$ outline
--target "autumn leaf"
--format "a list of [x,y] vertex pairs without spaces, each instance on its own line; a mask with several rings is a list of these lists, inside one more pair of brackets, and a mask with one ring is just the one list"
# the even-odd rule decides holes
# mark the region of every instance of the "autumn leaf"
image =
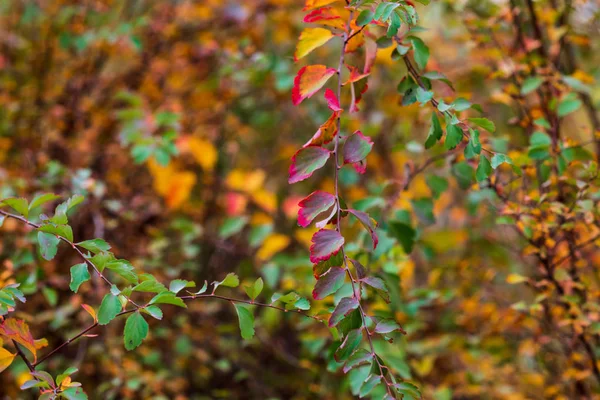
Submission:
[[294,85],[292,91],[292,96],[293,104],[296,105],[300,104],[304,99],[309,98],[321,89],[325,83],[329,80],[330,77],[336,74],[337,70],[333,68],[328,68],[324,65],[311,65],[301,68],[294,80]]
[[0,373],[10,366],[16,355],[11,353],[5,349],[0,347]]
[[331,154],[329,150],[316,146],[309,146],[300,150],[293,156],[289,171],[289,178],[288,182],[291,184],[307,179],[317,170],[323,167],[329,158]]
[[339,112],[334,112],[328,119],[326,122],[321,125],[317,131],[309,141],[305,143],[303,147],[314,146],[320,146],[324,144],[330,143],[338,132],[338,127],[337,120],[339,116]]
[[324,7],[322,8],[314,9],[305,16],[304,22],[309,23],[313,23],[322,25],[329,26],[342,30],[346,30],[345,22],[343,21],[341,16],[338,11],[331,7]]
[[218,158],[218,154],[216,149],[214,145],[209,140],[203,139],[193,137],[187,140],[187,145],[188,149],[196,161],[201,166],[203,170],[208,171],[212,171],[216,163]]
[[310,249],[310,260],[314,263],[328,259],[339,251],[344,242],[344,237],[337,231],[333,230],[321,229],[313,235],[312,242]]
[[47,346],[47,341],[43,339],[41,340],[35,340],[30,332],[29,327],[25,321],[12,318],[7,318],[0,326],[0,334],[10,340],[13,340],[22,345],[32,353],[34,357],[34,360],[37,360],[37,350],[43,347]]
[[295,61],[297,61],[305,56],[317,48],[323,45],[335,36],[330,30],[322,28],[306,28],[301,32],[294,56]]
[[315,191],[299,202],[299,206],[300,208],[298,212],[298,224],[303,227],[307,227],[318,215],[328,210],[336,204],[336,198],[332,194],[321,191]]
[[313,9],[322,7],[338,1],[339,0],[306,0],[305,5],[303,9],[303,11],[305,11]]

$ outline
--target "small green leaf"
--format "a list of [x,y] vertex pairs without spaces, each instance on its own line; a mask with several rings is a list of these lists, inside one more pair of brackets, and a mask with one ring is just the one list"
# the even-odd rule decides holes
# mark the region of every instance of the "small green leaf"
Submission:
[[169,291],[175,293],[175,294],[182,290],[184,288],[190,287],[194,287],[197,285],[193,282],[189,281],[180,279],[172,280],[169,286]]
[[69,287],[73,292],[77,293],[78,289],[82,283],[90,279],[90,275],[88,269],[88,265],[85,263],[81,263],[75,265],[71,267],[70,271],[71,275],[71,279]]
[[134,267],[126,260],[115,260],[107,263],[105,267],[115,272],[116,273],[128,282],[132,284],[138,284],[138,277],[134,271]]
[[543,83],[544,79],[540,77],[534,76],[536,77],[530,77],[525,80],[521,88],[521,93],[522,95],[526,95],[534,91],[535,90]]
[[239,286],[239,280],[238,276],[234,273],[229,273],[225,278],[225,279],[219,282],[213,282],[214,287],[213,291],[217,289],[220,286],[231,287],[233,288]]
[[153,279],[149,279],[140,283],[133,288],[133,291],[141,292],[154,293],[160,293],[168,289],[161,283]]
[[51,260],[55,257],[57,253],[57,249],[60,242],[59,238],[52,234],[47,233],[38,231],[38,240],[40,252],[43,258],[47,260]]
[[427,46],[420,38],[413,36],[409,36],[407,39],[411,41],[413,47],[415,60],[420,69],[424,69],[426,67],[430,54],[429,48]]
[[40,231],[59,236],[64,238],[71,242],[73,241],[73,235],[72,228],[68,225],[58,225],[49,223],[43,225],[38,228]]
[[97,239],[88,240],[81,242],[77,243],[78,246],[82,247],[91,252],[95,254],[104,251],[108,251],[111,247],[107,242],[102,239],[96,238]]
[[486,130],[492,133],[494,133],[496,129],[495,124],[491,121],[486,118],[469,118],[468,120],[473,123]]
[[151,305],[146,307],[141,311],[145,312],[150,315],[154,318],[158,320],[162,320],[163,316],[163,312],[162,311],[159,307],[154,305]]
[[444,143],[444,147],[448,150],[454,149],[461,142],[463,137],[463,133],[462,129],[455,125],[448,124],[446,128],[446,138]]
[[52,193],[45,193],[47,194],[42,194],[37,196],[34,198],[29,206],[29,211],[30,211],[46,203],[57,199],[61,197]]
[[491,160],[491,165],[493,169],[497,169],[501,164],[505,163],[510,164],[512,165],[512,161],[511,158],[501,153],[495,153]]
[[431,125],[428,136],[425,143],[425,148],[428,149],[432,147],[435,143],[441,139],[443,135],[443,131],[441,125],[437,116],[435,112],[431,115]]
[[374,18],[374,14],[371,10],[367,9],[364,9],[359,15],[356,20],[356,25],[361,27],[366,25],[370,23]]
[[28,212],[29,212],[27,199],[22,198],[8,198],[0,202],[0,206],[4,204],[9,206],[26,218],[28,217]]
[[98,323],[101,325],[106,325],[115,318],[122,308],[121,304],[117,296],[115,296],[112,294],[108,294],[104,296],[98,312]]
[[557,113],[559,117],[563,117],[577,110],[582,106],[582,102],[579,99],[568,96],[558,105]]
[[489,177],[492,172],[492,167],[488,159],[483,155],[480,156],[479,164],[476,171],[476,178],[478,182],[481,182],[485,180]]
[[127,350],[132,350],[138,347],[147,336],[149,329],[148,323],[145,320],[143,316],[139,312],[135,312],[128,317],[125,324],[124,333],[124,345]]
[[254,325],[254,317],[252,313],[246,306],[239,304],[234,304],[238,317],[239,321],[239,325],[241,333],[242,338],[248,340],[252,338],[255,334]]
[[181,298],[177,297],[174,293],[167,291],[158,294],[150,300],[149,304],[169,304],[177,306],[184,308],[188,308],[187,307]]
[[264,284],[262,278],[259,277],[252,286],[247,286],[244,288],[248,296],[254,301],[262,291]]

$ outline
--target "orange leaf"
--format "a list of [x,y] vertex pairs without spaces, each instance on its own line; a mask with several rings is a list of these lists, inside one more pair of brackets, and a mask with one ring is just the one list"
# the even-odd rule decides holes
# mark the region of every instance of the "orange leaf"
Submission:
[[0,348],[0,373],[10,366],[16,355],[11,353],[5,349],[4,348]]
[[332,141],[335,136],[337,132],[337,119],[341,112],[334,112],[325,123],[322,124],[314,135],[303,147],[314,146],[320,146],[328,143]]
[[305,11],[321,7],[335,2],[339,0],[306,0],[305,5],[303,11]]
[[7,318],[0,326],[0,334],[11,340],[13,340],[22,345],[26,348],[34,355],[34,359],[37,360],[37,350],[47,345],[47,340],[35,340],[29,330],[29,328],[25,321],[12,318]]
[[328,68],[324,65],[311,65],[301,68],[294,80],[294,86],[292,90],[292,98],[294,105],[300,104],[304,99],[309,98],[322,88],[329,78],[337,72],[336,69]]
[[296,51],[294,57],[295,61],[296,61],[304,57],[315,49],[323,45],[335,36],[332,32],[327,29],[321,28],[306,28],[301,33],[297,44]]
[[91,315],[95,324],[97,321],[97,315],[94,309],[90,306],[86,304],[82,304],[81,306]]

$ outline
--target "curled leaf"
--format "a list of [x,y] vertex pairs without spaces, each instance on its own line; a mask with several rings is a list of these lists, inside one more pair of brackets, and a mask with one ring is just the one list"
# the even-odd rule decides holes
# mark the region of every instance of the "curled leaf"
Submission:
[[298,219],[298,224],[303,227],[307,227],[320,214],[328,210],[337,203],[335,196],[329,193],[321,191],[315,191],[299,202]]

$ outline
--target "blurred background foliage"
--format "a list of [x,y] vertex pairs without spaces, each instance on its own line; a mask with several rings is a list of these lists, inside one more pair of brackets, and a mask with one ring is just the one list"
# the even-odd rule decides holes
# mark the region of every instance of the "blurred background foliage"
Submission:
[[[234,270],[247,284],[262,275],[267,293],[293,290],[308,298],[315,282],[307,251],[314,230],[297,227],[296,213],[301,194],[316,189],[314,181],[294,187],[287,185],[288,160],[329,114],[315,103],[294,108],[289,95],[297,68],[292,59],[302,22],[301,2],[293,0],[169,0],[7,0],[0,3],[0,198],[48,192],[86,195],[86,200],[71,219],[76,239],[104,237],[118,255],[163,279],[218,280]],[[368,210],[381,223],[377,252],[360,256],[368,268],[384,278],[391,289],[391,305],[373,299],[374,314],[395,317],[409,334],[391,343],[377,342],[376,347],[401,377],[419,382],[427,400],[577,398],[573,381],[589,385],[590,371],[576,358],[555,363],[558,354],[543,349],[551,340],[538,316],[523,312],[524,305],[533,302],[537,292],[516,283],[537,268],[524,250],[525,242],[510,228],[497,224],[492,189],[469,188],[455,162],[442,156],[402,189],[405,175],[428,158],[423,145],[429,129],[430,110],[417,104],[404,107],[396,87],[407,71],[403,63],[392,59],[393,46],[381,48],[359,114],[344,127],[349,132],[359,128],[376,142],[364,177],[349,168],[341,171],[342,193],[358,209]],[[75,362],[80,370],[77,378],[92,398],[259,399],[347,399],[361,371],[344,376],[329,359],[330,331],[300,317],[266,309],[257,310],[257,336],[251,341],[241,341],[233,308],[216,302],[197,302],[188,311],[166,310],[168,323],[152,323],[151,337],[135,352],[127,353],[121,344],[120,323],[97,330],[99,338],[82,340],[51,360],[47,369],[61,370]],[[505,19],[509,2],[500,0],[435,1],[420,11],[426,31],[420,35],[431,48],[430,69],[442,71],[453,81],[455,91],[444,85],[436,86],[437,97],[462,98],[481,104],[499,129],[491,139],[494,149],[508,153],[529,143],[518,122],[503,70],[513,64],[514,29]],[[69,291],[69,267],[77,262],[72,253],[62,250],[52,262],[43,261],[35,245],[35,236],[8,219],[0,232],[0,286],[17,281],[29,299],[16,314],[27,321],[37,337],[47,337],[51,349],[90,322],[80,304],[99,304],[104,292],[89,285],[73,296]],[[581,65],[572,72],[588,89],[593,103],[600,101],[600,89],[594,84],[600,76],[598,3],[581,0],[571,16],[570,38]],[[5,398],[25,398],[18,385],[30,378],[25,365],[16,361],[0,378],[0,394]],[[582,108],[563,121],[564,132],[574,140],[588,141],[594,129]],[[388,221],[412,222],[418,231],[415,251],[408,256]],[[536,6],[551,41],[561,36],[553,1],[537,1]],[[358,227],[348,250],[360,253],[370,239]],[[334,65],[336,54],[320,48],[310,58]],[[331,174],[323,172],[317,187],[332,190]],[[331,304],[312,301],[312,311],[329,310]],[[599,265],[600,253],[590,251],[589,262]]]

